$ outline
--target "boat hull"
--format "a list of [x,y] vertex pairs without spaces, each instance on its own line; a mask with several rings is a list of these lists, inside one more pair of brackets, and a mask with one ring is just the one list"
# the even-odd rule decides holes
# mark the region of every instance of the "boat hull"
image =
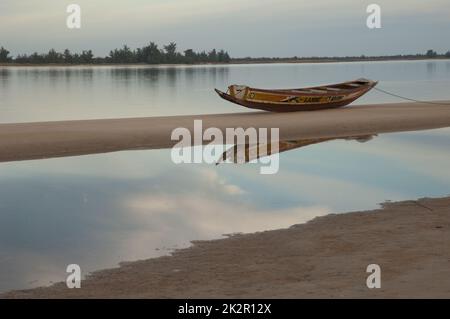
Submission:
[[[366,80],[355,80],[357,81],[346,82],[339,84],[301,89],[289,90],[265,90],[249,88],[243,97],[234,96],[216,89],[215,90],[220,97],[228,101],[248,108],[264,110],[272,112],[314,111],[317,110],[343,107],[351,103],[372,89],[377,83],[376,81]],[[364,83],[354,88],[340,90],[335,87],[345,86],[354,83]],[[321,89],[326,93],[316,93]],[[326,91],[332,89],[333,91]],[[305,92],[300,92],[302,90]]]

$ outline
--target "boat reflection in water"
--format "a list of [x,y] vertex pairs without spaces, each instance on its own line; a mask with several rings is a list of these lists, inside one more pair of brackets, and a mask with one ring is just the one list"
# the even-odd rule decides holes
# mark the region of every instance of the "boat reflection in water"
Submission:
[[227,162],[236,163],[247,163],[271,155],[288,151],[299,148],[334,140],[354,140],[363,143],[371,140],[378,135],[375,134],[371,135],[353,136],[338,138],[321,138],[307,139],[289,140],[279,141],[279,147],[272,147],[271,143],[263,144],[244,144],[246,145],[237,144],[231,147],[223,153],[216,163],[216,165]]

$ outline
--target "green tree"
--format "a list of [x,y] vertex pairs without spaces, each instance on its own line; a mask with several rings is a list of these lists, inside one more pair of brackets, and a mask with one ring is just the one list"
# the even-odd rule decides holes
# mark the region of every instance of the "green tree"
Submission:
[[93,55],[92,50],[83,50],[80,56],[81,63],[91,64],[93,61]]
[[228,63],[230,62],[230,58],[227,52],[223,50],[220,50],[217,54],[217,62],[224,63]]
[[218,62],[218,58],[216,49],[211,50],[208,54],[208,58],[209,62]]
[[225,52],[225,61],[223,62],[230,63],[231,62],[231,58],[229,54],[227,53],[229,52]]
[[144,59],[140,62],[143,62],[151,64],[157,64],[162,62],[163,58],[163,54],[158,47],[158,45],[153,42],[150,42],[148,46],[142,48],[142,53],[144,57]]
[[176,48],[177,46],[175,42],[172,42],[167,45],[164,46],[164,47],[166,62],[171,63],[177,62],[176,61],[177,54],[176,52]]
[[30,58],[25,54],[21,55],[20,53],[19,55],[17,55],[14,61],[17,63],[30,63]]
[[0,62],[8,62],[12,59],[9,58],[9,54],[10,52],[3,47],[1,47],[0,50]]
[[81,64],[82,62],[80,55],[81,54],[75,53],[72,56],[72,63],[75,64]]
[[450,50],[446,52],[445,55],[446,57],[450,57]]
[[63,56],[62,54],[57,52],[53,49],[51,49],[44,57],[44,61],[47,63],[62,63],[63,61]]
[[135,61],[135,52],[134,52],[126,45],[124,45],[122,49],[114,49],[116,50],[110,52],[110,58],[111,62],[116,63],[131,63]]
[[196,53],[191,49],[188,49],[184,51],[184,62],[188,64],[191,64],[197,62],[197,57],[198,57]]
[[30,57],[30,63],[35,64],[41,64],[46,62],[45,60],[45,56],[36,52],[34,52]]
[[203,62],[207,62],[208,60],[208,55],[205,51],[201,51],[198,55],[198,61]]
[[115,50],[111,50],[109,54],[109,61],[113,63],[117,63],[118,62],[119,54],[117,49],[113,49]]
[[64,58],[64,62],[69,64],[73,63],[73,57],[70,51],[71,50],[65,49],[63,55]]
[[431,49],[429,50],[427,50],[426,55],[428,58],[433,58],[437,56],[437,55],[436,51],[435,51]]

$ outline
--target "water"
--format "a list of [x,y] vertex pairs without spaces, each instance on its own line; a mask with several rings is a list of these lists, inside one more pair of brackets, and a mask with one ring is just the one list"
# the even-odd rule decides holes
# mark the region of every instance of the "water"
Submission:
[[[274,175],[261,175],[257,164],[234,165],[226,164],[217,166],[204,164],[174,165],[170,159],[170,150],[133,151],[65,158],[5,163],[0,164],[0,291],[44,285],[64,279],[66,265],[78,263],[84,272],[115,266],[120,262],[164,255],[173,249],[188,246],[191,240],[220,238],[222,234],[249,232],[287,227],[327,213],[376,208],[378,203],[388,200],[412,199],[425,196],[444,196],[450,194],[450,128],[431,131],[385,134],[365,143],[339,140],[312,145],[280,154],[280,171]],[[224,88],[227,84],[237,82],[266,87],[292,87],[339,81],[360,77],[379,79],[382,87],[411,97],[423,99],[450,99],[450,61],[423,62],[395,62],[293,65],[209,66],[165,68],[14,68],[0,69],[0,113],[2,122],[14,122],[109,117],[125,117],[243,111],[238,107],[220,100],[210,90],[214,87]],[[396,101],[372,91],[361,99],[361,103]]]
[[[364,77],[380,81],[379,87],[410,97],[423,100],[450,99],[450,60],[436,61],[368,62],[309,64],[277,64],[255,65],[207,66],[151,67],[20,67],[0,68],[0,123],[79,119],[130,117],[249,111],[247,109],[218,99],[214,88],[224,89],[230,84],[245,84],[256,87],[267,88],[293,88],[334,83]],[[384,95],[376,91],[371,91],[356,102],[361,104],[387,102],[400,102],[396,98]]]

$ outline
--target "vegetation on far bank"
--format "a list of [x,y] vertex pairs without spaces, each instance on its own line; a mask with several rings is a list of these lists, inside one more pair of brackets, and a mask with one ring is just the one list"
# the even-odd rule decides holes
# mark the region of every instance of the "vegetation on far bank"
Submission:
[[58,52],[52,48],[48,53],[39,53],[35,52],[29,55],[25,54],[20,54],[14,57],[9,56],[10,52],[6,49],[0,46],[0,63],[29,64],[134,64],[138,63],[147,64],[184,64],[207,63],[228,63],[231,59],[227,51],[214,49],[208,52],[205,51],[197,52],[191,49],[187,49],[182,53],[178,52],[176,43],[172,42],[160,48],[154,42],[150,42],[149,45],[133,50],[126,45],[119,49],[111,50],[108,56],[104,57],[94,57],[92,50],[84,50],[80,53],[73,53],[67,49],[62,52]]
[[424,53],[396,55],[372,56],[361,55],[359,56],[321,56],[299,57],[296,56],[292,57],[256,57],[232,58],[230,62],[237,63],[276,63],[315,62],[339,62],[362,61],[376,61],[399,60],[409,60],[432,59],[450,59],[450,50],[445,53],[440,54],[431,49]]
[[306,62],[331,62],[392,60],[439,59],[446,58],[450,58],[450,50],[445,53],[440,54],[431,49],[424,53],[401,55],[375,56],[362,56],[328,57],[313,56],[309,57],[288,57],[284,58],[262,57],[254,58],[250,57],[240,58],[231,58],[227,51],[214,49],[208,52],[204,51],[196,52],[192,49],[188,49],[181,53],[177,51],[177,47],[176,43],[172,42],[160,48],[153,41],[146,46],[132,50],[126,45],[119,49],[111,50],[108,56],[102,57],[95,57],[92,50],[84,50],[80,53],[73,53],[67,49],[62,52],[58,52],[52,49],[45,53],[20,54],[14,57],[10,56],[10,52],[3,47],[0,47],[0,63],[5,64],[26,65],[59,64],[77,65],[82,64],[192,64],[215,63],[257,63]]

